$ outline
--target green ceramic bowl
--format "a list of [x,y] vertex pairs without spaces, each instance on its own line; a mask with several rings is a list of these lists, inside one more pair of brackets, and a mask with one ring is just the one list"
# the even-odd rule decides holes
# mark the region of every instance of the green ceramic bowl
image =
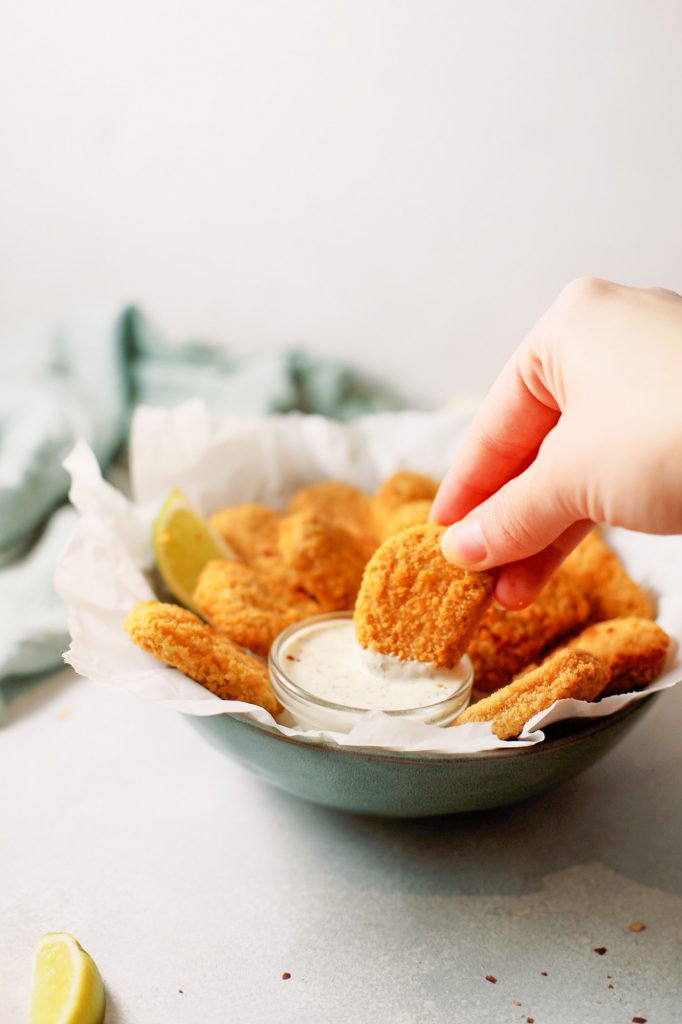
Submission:
[[530,747],[456,755],[433,753],[393,753],[358,747],[339,747],[323,742],[294,739],[240,716],[185,717],[215,747],[261,779],[309,801],[352,812],[392,817],[418,817],[486,809],[517,802],[540,794],[576,776],[600,759],[634,726],[656,698],[653,694],[610,716],[594,720],[559,723],[546,729],[546,741]]

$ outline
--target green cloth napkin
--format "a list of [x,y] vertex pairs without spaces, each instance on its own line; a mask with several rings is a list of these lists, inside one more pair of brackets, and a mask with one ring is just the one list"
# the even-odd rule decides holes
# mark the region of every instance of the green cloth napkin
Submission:
[[172,346],[132,307],[119,312],[89,314],[49,328],[0,338],[0,632],[0,677],[43,671],[57,664],[68,641],[65,609],[51,587],[53,567],[75,519],[71,508],[62,507],[68,488],[68,476],[60,464],[79,437],[87,441],[106,468],[125,444],[132,410],[137,403],[170,406],[191,397],[202,397],[210,412],[233,415],[256,415],[299,410],[346,420],[359,413],[401,408],[402,403],[390,392],[336,362],[294,351],[235,359],[221,349],[197,343]]

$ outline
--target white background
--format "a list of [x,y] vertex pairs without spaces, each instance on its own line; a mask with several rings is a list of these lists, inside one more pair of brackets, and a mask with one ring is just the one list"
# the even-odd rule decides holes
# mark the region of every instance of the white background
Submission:
[[582,273],[680,289],[682,224],[682,4],[673,0],[486,0],[468,4],[444,0],[185,0],[120,0],[112,4],[18,0],[4,4],[0,52],[0,326],[50,318],[95,302],[136,300],[174,336],[204,334],[244,353],[297,342],[343,356],[401,386],[416,402],[433,403],[458,390],[480,391],[563,283]]

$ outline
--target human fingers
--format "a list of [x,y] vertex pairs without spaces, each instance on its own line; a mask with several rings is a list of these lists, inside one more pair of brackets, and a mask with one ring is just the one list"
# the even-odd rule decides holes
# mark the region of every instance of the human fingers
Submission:
[[446,531],[442,544],[445,557],[464,568],[480,570],[520,561],[541,552],[552,544],[570,527],[583,517],[572,502],[570,476],[565,470],[565,460],[562,456],[563,447],[560,426],[552,432],[541,446],[535,459],[522,473],[509,481],[462,519]]
[[549,546],[536,554],[520,561],[503,566],[499,574],[495,591],[495,598],[500,605],[511,610],[523,608],[532,603],[561,563],[589,532],[594,524],[589,520],[582,520],[569,527]]
[[550,394],[536,376],[537,360],[532,354],[534,339],[532,334],[505,367],[477,413],[470,429],[453,463],[441,484],[432,507],[431,520],[443,524],[456,522],[523,470],[533,459],[540,444],[559,419],[560,411]]

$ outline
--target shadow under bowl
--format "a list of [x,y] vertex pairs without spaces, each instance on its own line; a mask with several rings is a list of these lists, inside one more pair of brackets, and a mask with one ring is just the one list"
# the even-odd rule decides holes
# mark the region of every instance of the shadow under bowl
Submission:
[[515,803],[538,795],[573,778],[604,756],[636,723],[656,699],[652,694],[605,718],[564,722],[546,728],[546,740],[533,746],[456,755],[439,753],[381,751],[372,748],[337,746],[326,742],[295,739],[240,715],[184,716],[212,745],[260,779],[308,801],[349,812],[388,817],[422,817],[487,809]]

